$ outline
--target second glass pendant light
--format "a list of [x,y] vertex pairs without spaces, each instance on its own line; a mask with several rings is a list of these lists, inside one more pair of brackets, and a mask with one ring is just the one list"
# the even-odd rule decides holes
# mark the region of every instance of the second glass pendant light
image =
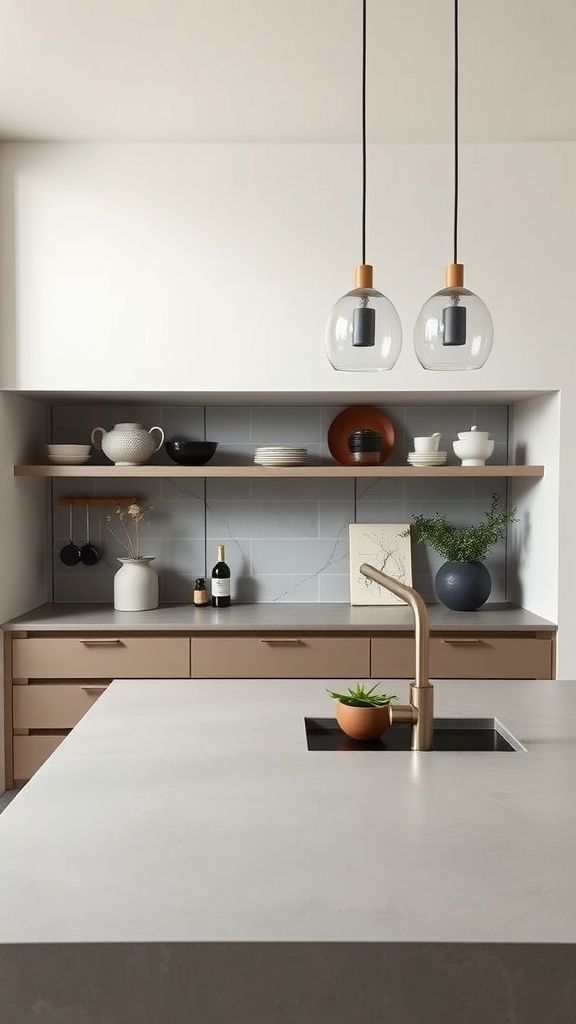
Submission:
[[447,264],[445,275],[446,287],[438,291],[425,302],[416,321],[414,336],[415,351],[420,362],[426,369],[449,370],[464,370],[480,368],[486,361],[492,348],[493,326],[491,315],[483,301],[464,286],[463,264]]
[[493,338],[493,325],[491,316],[484,302],[476,295],[464,287],[464,267],[457,258],[458,236],[459,128],[458,108],[459,102],[458,75],[459,50],[458,39],[458,0],[454,0],[454,204],[453,237],[454,262],[447,265],[445,275],[445,287],[430,297],[422,308],[416,322],[414,334],[414,344],[416,355],[424,368],[432,370],[462,370],[477,369],[484,365],[491,351]]

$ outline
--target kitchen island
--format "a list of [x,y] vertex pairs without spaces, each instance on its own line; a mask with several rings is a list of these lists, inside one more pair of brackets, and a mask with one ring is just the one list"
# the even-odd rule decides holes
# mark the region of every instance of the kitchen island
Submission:
[[[0,817],[0,1021],[21,1024],[147,1024],[158,1021],[207,1024],[348,1024],[356,1020],[402,1024],[542,1024],[551,1016],[560,1024],[574,1021],[576,1009],[576,682],[507,681],[441,681],[435,685],[436,716],[497,717],[527,749],[513,752],[308,751],[303,717],[327,717],[335,713],[324,680],[116,680]],[[399,681],[393,691],[404,701],[406,684]]]

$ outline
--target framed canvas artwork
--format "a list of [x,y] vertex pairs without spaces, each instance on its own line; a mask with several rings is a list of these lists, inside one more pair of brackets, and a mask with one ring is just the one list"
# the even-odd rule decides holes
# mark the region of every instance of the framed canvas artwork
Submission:
[[349,524],[350,601],[352,605],[386,605],[405,604],[402,600],[375,582],[368,579],[360,573],[360,565],[367,563],[404,584],[412,586],[411,544],[409,534],[403,538],[402,533],[409,528],[409,524]]

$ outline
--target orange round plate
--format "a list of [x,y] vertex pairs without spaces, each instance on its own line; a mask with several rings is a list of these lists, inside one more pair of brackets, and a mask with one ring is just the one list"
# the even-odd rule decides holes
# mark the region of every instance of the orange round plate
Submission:
[[361,429],[370,429],[380,432],[383,437],[382,447],[379,462],[384,462],[389,456],[393,448],[395,438],[393,425],[390,419],[377,408],[369,406],[352,406],[345,409],[336,416],[330,425],[327,436],[328,446],[332,457],[339,463],[343,465],[355,465],[348,448],[348,438],[351,433]]

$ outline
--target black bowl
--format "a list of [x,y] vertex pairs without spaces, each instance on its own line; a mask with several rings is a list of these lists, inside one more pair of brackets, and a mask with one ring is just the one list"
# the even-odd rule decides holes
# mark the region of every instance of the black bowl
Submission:
[[171,460],[177,464],[186,466],[199,465],[204,465],[212,458],[218,446],[218,442],[199,441],[195,441],[180,439],[165,441],[165,448],[167,453]]

